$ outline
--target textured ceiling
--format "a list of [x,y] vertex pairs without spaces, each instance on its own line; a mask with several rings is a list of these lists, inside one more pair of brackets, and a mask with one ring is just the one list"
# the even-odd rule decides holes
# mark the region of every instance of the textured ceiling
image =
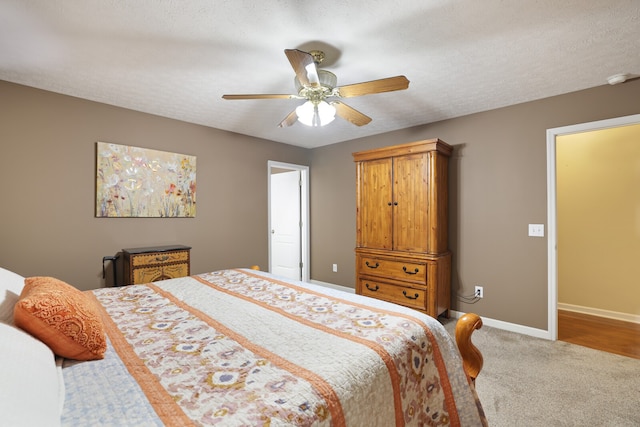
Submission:
[[[609,76],[620,73],[640,75],[640,1],[636,0],[394,0],[307,1],[293,0],[1,0],[0,5],[0,79],[202,125],[309,148],[321,146],[606,84]],[[339,119],[323,128],[310,128],[298,123],[286,129],[276,126],[301,100],[222,100],[224,93],[294,93],[293,71],[284,53],[284,48],[321,48],[328,54],[323,67],[337,74],[339,86],[404,74],[411,82],[408,90],[347,99],[343,101],[374,119],[361,128]]]

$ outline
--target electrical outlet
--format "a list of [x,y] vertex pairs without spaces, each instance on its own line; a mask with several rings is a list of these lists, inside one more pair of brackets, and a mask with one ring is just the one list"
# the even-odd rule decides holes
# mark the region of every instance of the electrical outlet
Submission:
[[337,264],[333,264],[332,266],[332,270],[333,272],[337,272],[338,270],[338,266]]
[[480,298],[483,298],[483,287],[481,286],[475,286],[474,298],[475,297]]

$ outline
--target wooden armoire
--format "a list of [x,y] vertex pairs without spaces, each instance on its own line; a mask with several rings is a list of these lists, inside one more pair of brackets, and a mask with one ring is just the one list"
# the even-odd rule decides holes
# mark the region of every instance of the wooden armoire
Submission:
[[356,164],[357,195],[356,293],[396,303],[422,311],[433,317],[449,314],[450,302],[451,255],[448,245],[448,163],[453,147],[438,139],[431,139],[353,153]]

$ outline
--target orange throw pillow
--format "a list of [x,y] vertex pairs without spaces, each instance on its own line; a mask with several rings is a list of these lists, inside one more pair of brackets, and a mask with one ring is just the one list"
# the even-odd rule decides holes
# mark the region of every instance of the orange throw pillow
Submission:
[[106,350],[106,338],[101,316],[94,302],[80,290],[60,280],[50,277],[31,277],[25,279],[25,286],[14,309],[14,324],[39,339],[51,348],[53,352],[61,357],[78,360],[87,360],[102,359]]

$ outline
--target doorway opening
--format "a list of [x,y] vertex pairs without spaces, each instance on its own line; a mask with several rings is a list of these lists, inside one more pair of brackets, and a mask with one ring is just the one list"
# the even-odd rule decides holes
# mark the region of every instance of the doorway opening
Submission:
[[556,140],[559,136],[624,126],[640,124],[640,114],[623,117],[556,128],[547,130],[547,205],[548,241],[548,338],[556,341],[558,337],[558,274],[557,227],[557,211]]
[[269,272],[292,279],[308,282],[310,280],[309,247],[309,166],[298,165],[273,161],[268,161],[268,214]]

